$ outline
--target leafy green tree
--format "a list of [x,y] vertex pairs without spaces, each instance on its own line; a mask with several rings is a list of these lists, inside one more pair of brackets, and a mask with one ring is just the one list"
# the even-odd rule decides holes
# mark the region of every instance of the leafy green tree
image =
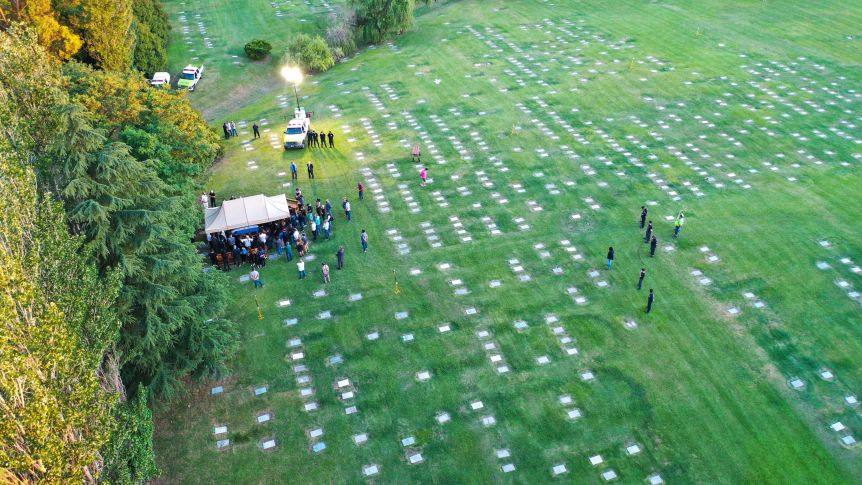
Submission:
[[329,15],[328,22],[325,35],[327,44],[331,47],[335,59],[339,60],[356,52],[357,48],[355,40],[356,34],[356,15],[354,9],[344,8]]
[[333,66],[335,62],[333,54],[323,38],[318,35],[313,37],[303,33],[299,33],[289,43],[285,61],[298,64],[307,72],[324,72]]
[[402,33],[413,25],[414,0],[351,0],[356,9],[356,25],[360,30],[365,40],[374,43],[382,41],[389,35]]
[[102,449],[113,430],[112,409],[120,396],[120,391],[101,379],[103,359],[115,341],[120,326],[111,308],[120,282],[113,273],[102,274],[89,262],[88,251],[79,237],[69,237],[61,208],[56,203],[39,197],[34,173],[6,151],[0,151],[0,244],[0,320],[3,328],[0,332],[0,456],[0,468],[7,470],[5,480],[52,483],[78,483],[95,480],[99,474]]
[[140,387],[135,397],[117,406],[114,414],[116,425],[109,442],[104,448],[104,467],[99,480],[105,483],[127,484],[132,483],[144,483],[159,473],[155,460],[153,441],[154,426],[152,413],[147,405],[148,391],[145,387]]
[[92,65],[107,70],[116,70],[121,71],[127,69],[131,66],[135,42],[135,36],[132,27],[133,16],[131,0],[80,0],[79,8],[67,9],[69,21],[76,29],[84,42],[83,47],[79,53],[79,58]]
[[170,29],[169,19],[162,6],[158,0],[133,0],[132,9],[134,18],[133,27],[136,41],[133,56],[132,66],[149,76],[165,69],[167,65],[167,46],[169,41]]

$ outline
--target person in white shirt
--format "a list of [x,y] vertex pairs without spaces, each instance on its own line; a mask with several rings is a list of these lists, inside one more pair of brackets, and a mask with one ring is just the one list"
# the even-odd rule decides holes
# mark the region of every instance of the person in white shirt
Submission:
[[262,232],[260,233],[259,234],[259,238],[260,242],[264,245],[266,245],[267,238],[267,234],[266,232]]
[[253,269],[250,274],[250,279],[253,281],[255,289],[259,287],[263,287],[263,284],[260,278],[260,275],[257,269]]
[[303,259],[299,259],[298,264],[297,262],[297,267],[299,274],[299,279],[303,279],[306,277],[305,264]]
[[351,220],[351,208],[350,203],[345,197],[344,208],[345,214],[348,221],[349,223]]

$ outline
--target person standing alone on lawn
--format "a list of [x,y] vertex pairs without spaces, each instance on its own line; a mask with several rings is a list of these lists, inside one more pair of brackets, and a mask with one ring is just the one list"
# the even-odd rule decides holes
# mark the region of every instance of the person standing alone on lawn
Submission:
[[650,313],[654,302],[655,297],[654,294],[654,290],[651,288],[649,291],[648,300],[646,309],[646,313]]
[[680,233],[682,227],[684,223],[684,212],[682,211],[681,210],[675,222],[675,225],[673,237],[677,238]]
[[307,165],[308,178],[310,179],[314,179],[314,167],[312,162],[309,162]]
[[343,205],[345,214],[348,222],[352,221],[351,220],[351,206],[349,201],[345,196]]
[[260,134],[259,127],[256,122],[253,125],[253,135],[255,139],[260,138]]
[[646,274],[646,270],[645,268],[641,268],[639,275],[638,286],[637,284],[637,289],[640,290],[642,289],[642,284],[645,278]]
[[325,283],[329,283],[330,281],[330,269],[328,265],[324,262],[323,264],[322,262],[322,274],[324,282]]
[[344,246],[340,246],[336,254],[337,258],[337,269],[340,270],[344,268],[344,252],[345,254]]
[[648,209],[644,206],[641,207],[640,226],[641,230],[645,227],[645,223],[648,213]]
[[412,160],[418,163],[421,163],[421,151],[420,146],[419,144],[415,144],[412,150]]
[[428,171],[426,167],[422,167],[424,168],[420,171],[421,186],[426,186],[427,180]]
[[358,198],[360,201],[364,199],[364,187],[362,183],[360,181],[357,185],[358,194]]
[[368,237],[367,233],[365,229],[362,229],[360,237],[361,243],[363,250],[364,253],[367,253],[368,247]]
[[254,288],[256,289],[260,287],[262,288],[263,284],[260,278],[260,275],[257,269],[253,268],[250,274],[250,278],[253,282],[254,284]]
[[653,235],[650,242],[650,257],[654,257],[657,245],[657,240],[656,236]]
[[295,162],[291,162],[290,167],[291,174],[292,180],[297,180],[298,178],[298,168]]
[[306,274],[305,269],[305,264],[304,259],[300,258],[297,264],[297,268],[299,273],[299,278],[300,280],[305,278]]
[[613,247],[609,247],[607,255],[607,269],[610,270],[612,269],[613,262],[615,254],[614,252],[614,248]]

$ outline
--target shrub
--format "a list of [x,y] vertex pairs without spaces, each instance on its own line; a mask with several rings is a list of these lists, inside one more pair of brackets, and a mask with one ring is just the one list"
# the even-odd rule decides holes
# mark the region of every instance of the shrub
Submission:
[[262,60],[270,54],[272,47],[270,43],[264,40],[256,39],[247,43],[244,47],[245,52],[248,57],[253,60]]
[[288,44],[287,60],[300,65],[305,72],[323,72],[334,66],[335,60],[332,52],[322,37],[318,36],[312,37],[306,34],[299,34]]

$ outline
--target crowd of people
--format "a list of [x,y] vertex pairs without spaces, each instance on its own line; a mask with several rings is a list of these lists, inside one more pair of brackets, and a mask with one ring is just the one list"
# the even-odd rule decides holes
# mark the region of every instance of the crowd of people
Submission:
[[[296,204],[290,208],[290,217],[270,223],[258,225],[254,231],[246,233],[246,229],[237,232],[227,231],[208,235],[209,257],[212,266],[223,271],[229,271],[234,267],[240,267],[247,264],[251,266],[250,278],[254,283],[255,288],[263,286],[259,270],[265,267],[271,255],[284,256],[287,262],[292,262],[296,257],[299,279],[304,279],[307,275],[304,258],[308,253],[311,245],[319,239],[327,241],[333,239],[336,220],[333,210],[333,205],[329,199],[316,199],[314,203],[308,202],[298,187],[295,192]],[[346,222],[352,222],[352,209],[349,197],[342,197],[341,206]],[[338,271],[343,269],[345,262],[345,248],[341,244],[335,254]],[[361,230],[359,242],[363,252],[368,252],[369,243],[367,231]],[[330,282],[328,263],[323,262],[321,268],[324,282]],[[213,205],[215,202],[215,193],[211,192]],[[209,207],[210,197],[203,193],[206,198]]]

